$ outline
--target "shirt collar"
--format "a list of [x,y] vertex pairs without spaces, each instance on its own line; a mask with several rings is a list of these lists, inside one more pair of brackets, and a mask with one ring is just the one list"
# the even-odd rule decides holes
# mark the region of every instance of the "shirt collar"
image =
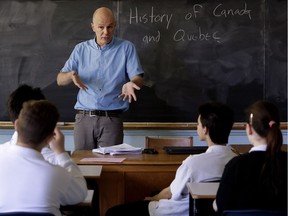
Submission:
[[267,145],[265,144],[260,144],[262,145],[255,146],[251,148],[249,152],[256,151],[266,151],[267,147]]
[[17,154],[21,155],[25,157],[35,157],[43,159],[43,157],[40,152],[34,149],[26,147],[20,146],[16,144],[17,145],[12,145],[10,146],[10,150]]
[[114,36],[112,36],[112,41],[111,39],[110,43],[106,44],[105,46],[101,48],[100,45],[96,42],[96,38],[95,36],[94,41],[95,47],[99,50],[105,50],[110,48],[114,43]]
[[222,149],[226,149],[227,147],[227,145],[212,145],[211,147],[210,145],[206,151],[206,152],[210,153],[208,152],[217,151],[221,151]]

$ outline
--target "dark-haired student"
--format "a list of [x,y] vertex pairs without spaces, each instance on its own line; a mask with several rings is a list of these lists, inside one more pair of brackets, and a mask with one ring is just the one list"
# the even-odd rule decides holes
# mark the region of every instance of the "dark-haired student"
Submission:
[[[59,117],[58,109],[50,102],[43,100],[38,101],[33,101],[25,102],[18,118],[15,122],[15,128],[18,133],[18,136],[16,145],[11,145],[4,151],[0,151],[0,186],[1,190],[0,197],[0,212],[45,212],[50,213],[56,216],[61,216],[60,209],[60,205],[72,205],[83,201],[87,194],[87,189],[86,182],[79,168],[65,151],[64,144],[64,136],[60,130],[55,127]],[[57,156],[59,161],[59,165],[53,165],[46,161],[41,153],[42,148],[49,145],[51,149]]]
[[276,106],[269,102],[263,101],[258,101],[250,106],[246,111],[246,133],[249,140],[253,146],[249,153],[238,156],[231,160],[226,166],[220,184],[214,204],[214,209],[218,210],[220,216],[224,210],[260,209],[263,210],[287,211],[287,153],[281,151],[282,141],[282,133],[280,129],[280,119],[278,110]]
[[[33,87],[29,85],[25,84],[22,84],[13,91],[9,96],[7,102],[7,108],[9,115],[10,119],[14,125],[16,120],[17,120],[21,110],[24,103],[25,102],[32,100],[42,100],[46,99],[41,89],[37,87]],[[48,161],[53,164],[57,164],[58,162],[57,158],[55,154],[50,148],[49,146],[45,146],[42,150],[41,152],[45,159]],[[17,131],[14,131],[12,138],[8,141],[2,144],[0,144],[0,151],[4,151],[11,145],[15,145],[18,137],[18,135]]]
[[114,216],[119,215],[132,216],[158,216],[162,215],[181,216],[189,216],[189,193],[186,184],[189,182],[207,182],[220,180],[225,164],[235,155],[230,146],[225,146],[228,142],[228,138],[234,122],[233,111],[225,105],[221,103],[214,102],[212,103],[207,103],[200,106],[198,112],[199,113],[198,120],[197,131],[200,141],[207,141],[208,147],[207,152],[196,155],[191,155],[185,159],[177,170],[176,175],[170,186],[164,189],[158,194],[152,197],[146,197],[144,201],[135,202],[116,206],[111,208],[106,212],[106,216]]

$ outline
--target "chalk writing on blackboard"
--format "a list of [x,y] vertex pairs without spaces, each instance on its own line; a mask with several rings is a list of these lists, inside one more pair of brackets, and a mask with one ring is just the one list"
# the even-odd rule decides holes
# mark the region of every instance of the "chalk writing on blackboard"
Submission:
[[[158,13],[154,6],[152,6],[146,11],[139,12],[138,7],[130,8],[129,15],[129,24],[159,24],[164,25],[166,30],[168,30],[175,17],[176,17],[174,13]],[[221,43],[221,34],[217,31],[208,32],[203,30],[200,25],[195,28],[196,29],[191,29],[193,33],[189,33],[184,29],[176,29],[172,36],[171,40],[177,42],[186,41],[206,41],[213,40],[217,42],[217,43]],[[227,19],[232,19],[236,16],[241,16],[245,17],[250,20],[252,20],[252,10],[248,8],[247,4],[245,1],[242,8],[238,8],[234,9],[230,8],[226,9],[223,3],[218,4],[206,15],[209,16],[218,18],[219,17]],[[200,4],[194,4],[191,8],[192,12],[183,13],[182,19],[188,22],[193,19],[199,19],[203,18],[200,14],[204,13],[205,6]],[[161,30],[155,30],[155,35],[144,35],[142,40],[144,43],[155,42],[159,42],[161,39]]]

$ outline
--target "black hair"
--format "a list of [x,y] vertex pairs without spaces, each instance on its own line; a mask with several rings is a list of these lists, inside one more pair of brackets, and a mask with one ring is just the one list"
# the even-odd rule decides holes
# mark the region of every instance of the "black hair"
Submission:
[[203,127],[207,127],[209,131],[209,135],[212,141],[216,144],[226,144],[228,143],[229,135],[233,126],[234,120],[234,113],[232,109],[226,105],[220,102],[210,102],[204,104],[199,107],[198,111],[202,125]]
[[15,90],[11,93],[8,99],[7,103],[7,107],[10,118],[10,120],[14,123],[15,121],[18,117],[21,110],[23,106],[23,103],[30,100],[41,100],[45,99],[45,97],[42,92],[40,88],[36,87],[34,88],[26,84],[22,84]]

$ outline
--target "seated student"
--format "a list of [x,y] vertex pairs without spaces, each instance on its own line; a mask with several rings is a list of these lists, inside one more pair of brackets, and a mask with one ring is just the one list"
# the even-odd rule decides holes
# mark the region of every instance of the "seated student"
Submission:
[[184,216],[189,215],[189,193],[186,184],[189,182],[206,182],[220,180],[225,164],[232,158],[236,156],[230,146],[226,146],[231,129],[233,125],[233,112],[230,108],[223,104],[214,102],[205,104],[199,107],[199,112],[197,130],[200,141],[206,141],[208,145],[208,148],[206,152],[201,154],[188,156],[177,170],[175,178],[169,186],[153,197],[146,197],[144,201],[121,205],[116,206],[111,208],[106,212],[106,216],[123,215],[127,216],[134,215],[141,216],[151,215],[155,216],[159,215]]
[[[31,100],[41,100],[45,99],[45,97],[40,88],[33,88],[33,87],[26,84],[22,84],[10,94],[8,99],[7,102],[7,107],[10,119],[11,120],[13,124],[17,119],[22,108],[24,102]],[[42,149],[42,154],[46,160],[53,164],[57,164],[58,162],[56,157],[54,153],[49,147],[50,146],[47,146]],[[18,135],[19,134],[15,131],[10,141],[0,144],[0,151],[2,151],[6,149],[9,145],[15,145],[17,140]]]
[[219,216],[225,210],[256,209],[287,211],[287,153],[281,151],[282,141],[282,134],[280,128],[280,120],[278,111],[276,106],[271,103],[263,101],[258,101],[250,106],[246,112],[246,132],[249,140],[253,146],[249,153],[241,155],[232,159],[226,166],[219,187],[216,198],[216,205],[214,204],[214,208],[218,208]]
[[[39,101],[31,101],[24,103],[23,107],[18,118],[15,122],[15,128],[18,133],[18,136],[16,145],[11,145],[4,151],[0,151],[0,186],[1,190],[0,197],[0,212],[46,212],[51,213],[56,216],[61,216],[59,209],[60,205],[72,205],[83,201],[87,194],[87,188],[85,180],[80,170],[65,151],[64,146],[64,136],[60,130],[55,127],[59,117],[59,114],[56,107],[52,104],[44,100]],[[42,148],[49,145],[58,157],[59,161],[59,166],[48,163],[40,153]]]

